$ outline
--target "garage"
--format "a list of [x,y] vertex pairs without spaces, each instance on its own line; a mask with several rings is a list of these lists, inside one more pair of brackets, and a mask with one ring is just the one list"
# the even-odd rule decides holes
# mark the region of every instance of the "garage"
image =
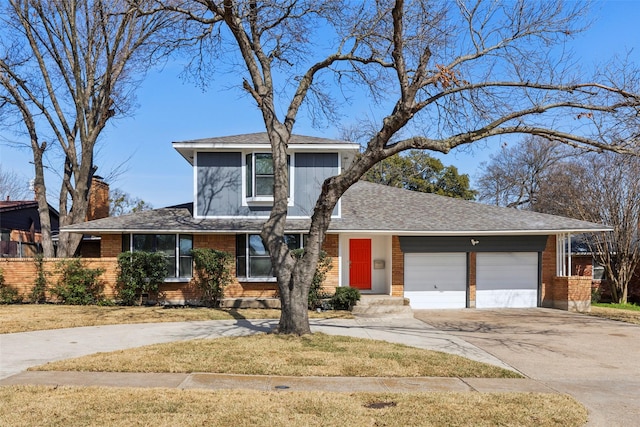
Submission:
[[494,253],[477,253],[476,264],[476,308],[519,308],[538,307],[539,257],[537,252],[506,252]]
[[467,292],[467,257],[465,253],[406,253],[404,260],[404,296],[410,300],[410,305],[413,309],[466,308]]

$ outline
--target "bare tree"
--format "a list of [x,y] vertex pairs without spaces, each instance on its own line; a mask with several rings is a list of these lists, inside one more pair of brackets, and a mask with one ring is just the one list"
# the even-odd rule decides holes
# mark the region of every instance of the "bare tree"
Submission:
[[[586,239],[597,262],[604,267],[610,288],[612,301],[619,303],[627,303],[629,284],[640,262],[640,240],[639,236],[640,216],[640,161],[638,157],[605,153],[600,155],[590,155],[573,163],[566,171],[572,171],[570,189],[574,188],[573,208],[566,211],[568,215],[586,220],[604,223],[612,227],[613,231],[594,234]],[[557,188],[558,193],[567,186]]]
[[[480,193],[486,201],[497,200],[499,205],[510,206],[606,224],[612,227],[613,231],[582,236],[597,262],[605,268],[613,302],[627,302],[628,286],[640,262],[639,230],[640,220],[640,159],[634,156],[609,153],[596,154],[589,152],[578,155],[574,153],[562,155],[567,150],[546,150],[551,144],[530,145],[526,140],[509,150],[504,150],[492,159],[478,183]],[[539,155],[531,156],[532,150]]]
[[555,166],[569,156],[578,154],[578,151],[570,152],[561,143],[536,136],[528,136],[519,142],[513,145],[504,144],[499,152],[491,156],[489,162],[485,162],[480,166],[485,169],[480,173],[477,183],[480,201],[501,206],[533,210],[539,210],[537,205],[541,202],[538,196],[542,186],[548,183],[553,183],[557,176],[555,172]]
[[[33,155],[35,174],[35,190],[42,226],[44,255],[50,257],[54,254],[48,217],[47,198],[43,159],[52,150],[60,150],[62,160],[56,172],[61,176],[58,204],[61,227],[85,220],[91,179],[97,168],[94,161],[94,149],[101,133],[110,119],[126,113],[132,107],[133,91],[144,72],[163,51],[161,41],[165,30],[170,27],[171,21],[168,14],[141,15],[138,9],[125,0],[73,0],[65,1],[43,0],[10,0],[0,15],[3,35],[0,44],[0,104],[5,111],[10,110],[17,114],[16,130],[22,129],[28,136]],[[72,233],[61,233],[58,247],[58,256],[73,256],[82,236]],[[144,5],[146,0],[140,0],[136,4]]]
[[28,196],[31,200],[33,198],[33,194],[29,195],[29,187],[25,177],[23,178],[13,171],[3,169],[0,164],[0,200],[25,200]]
[[[580,70],[554,47],[564,43],[577,33],[586,9],[583,4],[559,1],[430,1],[360,2],[288,0],[276,2],[191,0],[179,1],[165,0],[163,7],[183,13],[188,22],[201,24],[199,52],[203,52],[209,42],[209,56],[239,67],[234,70],[241,86],[260,109],[271,144],[275,176],[273,209],[260,234],[270,254],[279,285],[282,312],[278,328],[280,333],[306,334],[310,332],[306,302],[321,247],[337,200],[377,162],[407,149],[423,149],[446,153],[451,149],[501,135],[529,134],[584,148],[636,152],[638,140],[625,130],[638,121],[637,71],[610,69],[593,80],[570,74],[570,70]],[[332,96],[336,84],[347,94],[359,89],[388,111],[359,157],[340,174],[323,182],[312,218],[307,245],[301,258],[294,257],[283,240],[287,210],[288,185],[286,149],[297,118],[304,106],[310,109],[313,117],[337,118],[340,106]],[[616,133],[596,132],[617,125]],[[207,72],[200,62],[194,71]]]

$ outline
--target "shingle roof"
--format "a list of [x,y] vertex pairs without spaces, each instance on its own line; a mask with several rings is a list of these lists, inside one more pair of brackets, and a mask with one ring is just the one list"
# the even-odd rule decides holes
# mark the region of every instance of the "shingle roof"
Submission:
[[[362,181],[353,186],[343,195],[341,203],[341,217],[332,219],[329,232],[362,232],[412,235],[547,234],[609,230],[606,226],[563,217],[488,205],[431,194],[410,191]],[[62,230],[87,233],[160,232],[209,233],[222,232],[259,232],[265,218],[213,219],[194,219],[191,212],[191,204],[126,215],[102,219],[66,227]],[[310,219],[288,219],[286,228],[291,232],[303,232],[309,229]]]
[[32,200],[26,201],[22,201],[8,200],[6,201],[0,201],[0,212],[12,210],[16,210],[33,207],[37,207],[37,201]]
[[[20,210],[25,209],[38,209],[38,202],[34,200],[6,200],[4,201],[0,201],[0,212],[7,212]],[[55,215],[59,215],[58,211],[49,204],[49,210],[53,212]]]
[[[259,133],[254,133],[220,137],[216,137],[174,142],[175,143],[213,144],[223,143],[226,144],[270,144],[267,132],[261,132]],[[301,144],[353,144],[353,142],[344,141],[326,138],[325,138],[292,134],[288,145]]]
[[[173,146],[190,164],[194,165],[194,150],[200,152],[209,150],[232,149],[236,150],[255,149],[270,149],[270,143],[267,132],[246,134],[181,141],[173,141]],[[299,150],[307,150],[326,149],[329,145],[332,151],[347,151],[355,154],[359,149],[359,144],[346,141],[325,138],[292,134],[290,138],[288,146]]]

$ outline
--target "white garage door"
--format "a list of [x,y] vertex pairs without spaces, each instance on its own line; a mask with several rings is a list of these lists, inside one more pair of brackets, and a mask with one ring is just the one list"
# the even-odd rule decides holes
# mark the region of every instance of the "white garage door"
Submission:
[[410,253],[405,255],[405,273],[404,296],[410,300],[410,306],[414,309],[466,308],[466,288],[467,276],[466,253]]
[[522,253],[478,253],[476,260],[476,308],[519,308],[536,307],[538,299],[538,254],[534,252],[524,252]]

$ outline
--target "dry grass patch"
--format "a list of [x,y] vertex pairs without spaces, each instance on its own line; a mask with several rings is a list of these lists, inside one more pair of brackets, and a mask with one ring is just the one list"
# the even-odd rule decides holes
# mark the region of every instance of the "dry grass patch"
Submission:
[[[39,304],[9,305],[0,306],[0,333],[10,333],[63,328],[120,324],[168,322],[216,320],[251,319],[279,319],[281,310],[267,309],[225,309],[193,308],[133,307],[116,306],[112,307],[88,306],[74,306]],[[351,312],[331,311],[320,313],[310,311],[308,315],[312,318],[352,318]]]
[[231,337],[160,344],[107,353],[99,353],[79,358],[50,363],[31,369],[38,370],[59,370],[117,372],[162,372],[179,373],[201,372],[260,375],[313,376],[407,377],[430,376],[444,377],[509,378],[521,377],[517,373],[491,365],[474,361],[455,355],[381,341],[317,333],[301,337],[264,334],[241,337]]
[[200,425],[238,426],[269,426],[280,425],[303,426],[346,425],[357,427],[377,425],[405,427],[410,425],[431,426],[581,426],[587,421],[587,412],[577,401],[566,395],[523,393],[500,394],[482,393],[417,393],[395,394],[305,392],[264,392],[235,390],[215,391],[154,389],[87,388],[16,386],[0,388],[0,425],[13,426],[71,427],[78,426],[119,426],[146,425],[178,427]]
[[640,324],[640,311],[621,309],[617,308],[613,308],[591,305],[591,312],[587,313],[593,316],[605,318],[613,320],[621,321],[634,324]]

